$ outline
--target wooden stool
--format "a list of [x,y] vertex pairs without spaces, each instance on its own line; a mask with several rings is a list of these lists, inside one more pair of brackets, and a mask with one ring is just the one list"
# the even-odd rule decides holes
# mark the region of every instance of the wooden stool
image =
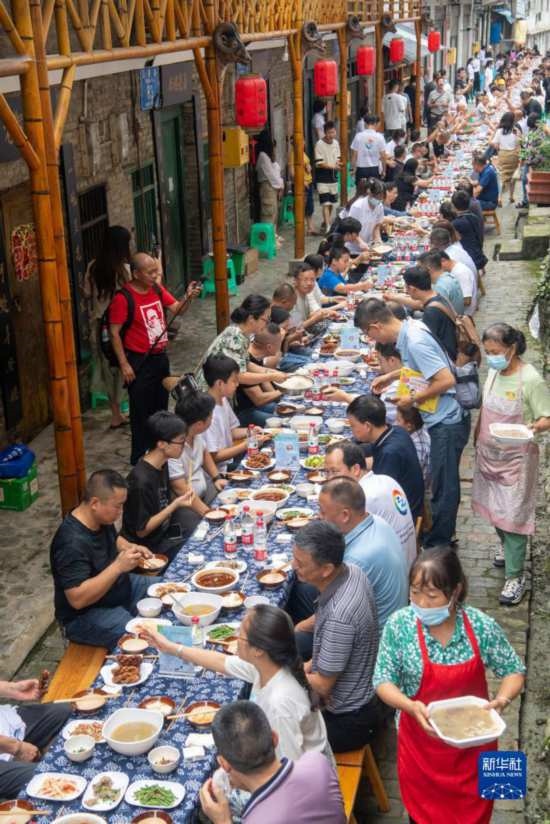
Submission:
[[43,699],[44,702],[66,699],[72,697],[78,692],[89,688],[99,673],[108,650],[102,647],[95,647],[70,642],[52,678],[48,689]]
[[501,234],[499,218],[495,210],[489,210],[487,211],[483,211],[484,223],[488,226],[494,226],[497,235]]
[[366,777],[371,785],[379,810],[384,813],[389,812],[391,806],[370,745],[367,745],[361,749],[335,754],[340,784],[348,823],[355,824],[356,819],[353,814],[353,808],[361,778]]

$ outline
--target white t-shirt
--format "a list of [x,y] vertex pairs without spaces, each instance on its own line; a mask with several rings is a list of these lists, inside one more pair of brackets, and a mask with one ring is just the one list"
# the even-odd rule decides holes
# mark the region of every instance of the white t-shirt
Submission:
[[[4,705],[0,707],[0,735],[11,738],[15,738],[22,742],[25,739],[26,725],[19,715],[17,706]],[[0,753],[0,761],[11,761],[14,757],[8,753]]]
[[312,123],[313,137],[314,141],[322,138],[324,133],[325,115],[322,113],[317,113],[313,115],[311,123]]
[[503,134],[502,129],[498,128],[494,136],[493,141],[500,149],[507,150],[514,150],[518,147],[519,141],[519,136],[513,131],[507,134]]
[[311,711],[309,698],[305,690],[284,666],[273,676],[265,686],[261,687],[258,670],[251,664],[235,656],[226,656],[225,663],[226,674],[252,684],[250,699],[259,705],[265,713],[272,729],[278,733],[279,741],[276,751],[278,758],[284,757],[296,761],[306,752],[318,752],[326,754],[330,752],[324,719],[320,711]]
[[271,158],[264,152],[260,152],[257,159],[256,166],[256,170],[257,178],[259,183],[268,182],[274,189],[278,190],[284,188],[284,182],[281,173],[280,167],[278,163],[271,160]]
[[449,246],[444,250],[451,260],[460,262],[469,267],[477,279],[477,268],[473,260],[464,248],[461,243],[457,241]]
[[407,107],[402,95],[395,92],[384,95],[383,102],[384,124],[386,130],[391,131],[395,129],[400,129],[406,127],[406,115]]
[[384,137],[381,133],[369,128],[357,134],[354,138],[351,145],[351,149],[357,152],[357,158],[356,165],[361,168],[368,167],[373,167],[380,168],[381,155],[385,152],[385,142]]
[[393,528],[399,539],[407,561],[408,570],[417,556],[415,526],[406,495],[401,486],[392,478],[386,475],[375,474],[371,471],[365,474],[359,481],[366,497],[366,511],[382,518]]
[[474,275],[469,267],[459,261],[453,261],[454,265],[450,273],[457,279],[460,284],[464,298],[472,298],[471,303],[465,307],[465,314],[471,316],[476,312],[478,298],[477,289],[477,275]]
[[[202,434],[205,448],[210,452],[214,452],[231,447],[233,443],[232,430],[239,427],[239,421],[229,403],[225,397],[220,405],[216,404],[213,414],[211,426]],[[218,464],[220,472],[224,472],[230,461],[226,461]]]
[[203,440],[200,434],[194,437],[192,446],[186,443],[180,457],[176,459],[169,459],[168,464],[169,477],[171,480],[183,478],[187,480],[192,467],[192,477],[191,481],[194,492],[201,498],[206,491],[207,485],[206,477],[202,467],[205,449]]
[[370,243],[373,239],[374,228],[381,223],[384,217],[384,209],[381,203],[373,210],[368,203],[368,196],[357,199],[350,208],[350,217],[354,217],[361,222],[362,230],[361,228],[360,236],[366,243]]

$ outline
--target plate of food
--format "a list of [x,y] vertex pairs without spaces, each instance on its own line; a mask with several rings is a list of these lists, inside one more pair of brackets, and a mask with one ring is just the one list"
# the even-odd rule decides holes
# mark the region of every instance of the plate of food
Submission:
[[204,631],[208,642],[212,644],[225,646],[230,643],[237,640],[240,622],[226,622],[213,625]]
[[25,824],[34,819],[32,812],[27,812],[34,810],[36,805],[29,801],[22,799],[0,802],[0,811],[2,814],[0,818],[3,824]]
[[487,701],[476,696],[463,696],[457,698],[435,701],[428,704],[429,721],[439,737],[451,746],[458,748],[465,748],[487,744],[499,738],[506,728],[506,723],[494,709],[487,709]]
[[82,805],[85,809],[102,812],[115,809],[122,801],[129,782],[129,778],[125,773],[118,771],[108,771],[96,775],[89,783],[82,801]]
[[371,247],[371,251],[378,256],[382,256],[391,253],[393,250],[393,246],[386,244],[380,244],[376,243]]
[[289,498],[289,494],[279,486],[264,486],[253,492],[250,497],[252,501],[261,502],[266,502],[275,503],[278,507],[284,505]]
[[96,712],[105,705],[111,694],[106,690],[99,688],[91,688],[93,689],[83,690],[75,693],[71,702],[77,712],[83,715],[87,715]]
[[[275,381],[274,385],[283,392],[291,396],[293,395],[297,396],[302,394],[313,386],[313,379],[305,375],[293,374],[284,380],[279,382]],[[277,414],[282,414],[279,410],[277,406]]]
[[167,556],[163,554],[153,554],[151,557],[142,559],[136,568],[138,570],[143,574],[156,575],[167,566],[169,560]]
[[280,568],[264,568],[257,573],[256,577],[260,586],[266,588],[274,589],[284,584],[288,576],[284,570]]
[[492,436],[501,443],[508,445],[519,445],[524,444],[533,439],[534,435],[533,431],[523,424],[489,423],[489,429]]
[[215,569],[209,568],[204,568],[196,572],[192,577],[191,581],[196,589],[203,592],[209,592],[215,594],[223,593],[233,588],[237,583],[239,579],[239,574],[236,570],[230,569],[224,566]]
[[[126,655],[124,656],[117,656],[117,660],[112,664],[106,665],[101,668],[100,674],[107,686],[135,687],[145,682],[151,674],[153,670],[153,664],[148,662],[143,662],[140,655]],[[123,658],[128,660],[118,660]]]
[[126,791],[124,799],[130,805],[150,808],[171,809],[181,804],[185,796],[185,788],[181,783],[173,781],[138,780],[131,783]]
[[149,645],[147,641],[130,634],[126,634],[117,642],[120,649],[128,653],[141,653],[148,649]]
[[278,484],[287,483],[291,479],[292,475],[291,471],[282,469],[280,470],[274,470],[269,473],[267,477],[271,484],[272,483]]
[[276,515],[277,519],[286,522],[295,518],[304,517],[311,520],[315,512],[310,508],[296,506],[298,507],[291,507],[279,509]]
[[157,695],[153,696],[149,696],[145,698],[138,704],[138,708],[160,712],[162,715],[166,716],[175,711],[176,707],[176,702],[167,696]]
[[324,468],[325,460],[324,455],[312,455],[300,460],[300,464],[304,469],[309,470],[320,470]]
[[168,626],[172,625],[172,621],[170,619],[162,618],[147,618],[137,617],[130,620],[126,625],[126,632],[137,636],[142,629],[155,630],[160,626]]
[[62,730],[62,737],[66,740],[71,737],[78,735],[88,735],[92,737],[96,743],[104,743],[103,732],[103,721],[91,719],[85,721],[76,719],[67,723]]
[[71,801],[79,797],[84,791],[88,781],[80,775],[69,774],[54,772],[46,772],[34,775],[26,788],[26,793],[31,797],[51,801]]
[[185,712],[186,720],[192,725],[199,728],[204,728],[210,726],[221,706],[219,702],[207,700],[194,702],[186,707]]
[[152,597],[160,598],[165,606],[171,606],[173,602],[171,595],[173,593],[176,595],[188,592],[190,588],[188,584],[181,582],[170,582],[167,581],[153,584],[148,587],[147,594]]
[[275,466],[275,460],[272,456],[262,452],[259,452],[251,456],[245,458],[242,463],[245,469],[265,471],[271,469]]
[[204,517],[207,522],[212,526],[219,526],[224,523],[228,514],[224,508],[219,507],[211,510],[205,513]]
[[257,473],[253,471],[244,469],[239,469],[227,473],[227,478],[231,481],[235,483],[249,483],[256,477]]
[[283,417],[287,417],[295,414],[299,412],[304,410],[303,406],[290,403],[280,403],[276,408],[277,415]]
[[242,606],[246,597],[244,593],[235,591],[226,593],[222,597],[222,609],[231,610],[240,609]]
[[246,571],[247,567],[247,563],[243,560],[239,559],[222,559],[210,561],[205,565],[204,569],[213,569],[220,568],[234,570],[240,574]]

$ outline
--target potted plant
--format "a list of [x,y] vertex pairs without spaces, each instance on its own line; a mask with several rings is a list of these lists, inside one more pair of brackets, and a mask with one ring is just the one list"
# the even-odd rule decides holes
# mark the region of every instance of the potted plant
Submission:
[[528,134],[524,146],[521,151],[521,159],[529,166],[527,191],[529,202],[540,205],[550,205],[550,137],[541,125]]

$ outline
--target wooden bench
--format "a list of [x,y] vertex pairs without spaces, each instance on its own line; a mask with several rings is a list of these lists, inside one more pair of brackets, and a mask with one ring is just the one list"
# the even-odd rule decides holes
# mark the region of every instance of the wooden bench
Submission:
[[495,210],[489,210],[483,211],[483,215],[484,223],[488,226],[494,226],[497,235],[501,234],[500,224],[498,216]]
[[344,803],[346,817],[348,824],[357,824],[353,812],[358,790],[362,777],[365,777],[369,781],[379,809],[383,813],[389,812],[391,806],[370,745],[367,745],[361,749],[335,754],[339,781]]
[[43,698],[44,703],[72,697],[79,691],[87,689],[93,682],[99,673],[108,650],[102,647],[97,647],[70,642],[51,680],[47,691]]

